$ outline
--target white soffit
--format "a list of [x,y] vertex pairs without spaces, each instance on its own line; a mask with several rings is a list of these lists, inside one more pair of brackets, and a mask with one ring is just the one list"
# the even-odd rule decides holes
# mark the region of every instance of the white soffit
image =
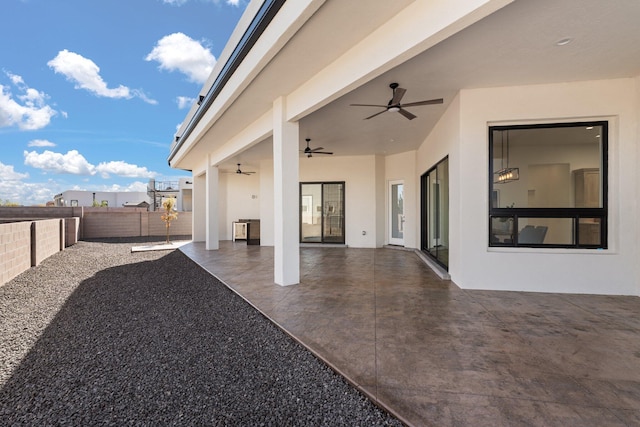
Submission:
[[[306,137],[339,155],[391,154],[416,149],[425,139],[451,100],[461,89],[563,82],[638,76],[640,72],[640,1],[628,0],[605,2],[598,0],[517,0],[415,57],[364,83],[300,120],[301,148]],[[322,6],[228,109],[205,138],[218,141],[231,139],[242,128],[270,110],[271,100],[278,96],[289,94],[334,61],[345,52],[412,2],[407,1],[389,2],[371,2],[372,7],[358,15],[357,25],[348,25],[350,16],[340,12],[358,2],[329,1]],[[365,108],[349,107],[351,103],[386,104],[391,94],[388,84],[396,81],[407,90],[403,103],[441,97],[445,98],[445,105],[415,107],[410,111],[419,117],[411,121],[393,113],[386,113],[370,120],[362,119],[374,112]],[[269,151],[258,145],[243,154],[244,158],[269,156]],[[571,42],[563,47],[555,44],[563,38],[571,38]],[[384,9],[389,6],[396,9],[390,11]]]

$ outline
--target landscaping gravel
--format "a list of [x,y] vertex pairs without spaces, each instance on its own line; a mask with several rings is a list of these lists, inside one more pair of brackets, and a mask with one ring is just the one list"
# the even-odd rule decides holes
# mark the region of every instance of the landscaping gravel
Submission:
[[244,301],[178,251],[130,253],[131,247],[148,241],[81,242],[51,257],[0,287],[0,425],[137,425],[350,426],[403,425],[397,420],[376,406],[338,375]]

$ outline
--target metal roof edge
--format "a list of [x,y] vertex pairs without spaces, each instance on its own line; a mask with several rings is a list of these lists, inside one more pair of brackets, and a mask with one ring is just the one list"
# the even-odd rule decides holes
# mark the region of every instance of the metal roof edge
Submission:
[[252,48],[284,4],[287,0],[265,0],[247,28],[224,65],[219,72],[205,96],[200,95],[199,106],[189,121],[182,134],[176,136],[169,153],[168,160],[169,166],[171,166],[171,162],[208,109]]

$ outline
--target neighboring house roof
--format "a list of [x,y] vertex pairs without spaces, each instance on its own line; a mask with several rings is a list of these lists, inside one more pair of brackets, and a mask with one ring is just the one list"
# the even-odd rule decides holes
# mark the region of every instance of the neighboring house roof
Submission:
[[125,202],[123,205],[123,207],[149,207],[150,205],[149,203],[145,201],[140,201],[142,202]]

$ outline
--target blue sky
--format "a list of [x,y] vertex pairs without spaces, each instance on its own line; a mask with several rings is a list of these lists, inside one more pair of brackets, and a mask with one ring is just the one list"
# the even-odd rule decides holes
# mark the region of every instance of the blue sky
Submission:
[[174,180],[189,173],[169,168],[167,162],[169,148],[177,128],[186,115],[245,8],[247,0],[2,0],[3,24],[0,28],[0,192],[0,199],[27,205],[44,204],[56,194],[68,190],[109,191],[145,191],[148,179]]

